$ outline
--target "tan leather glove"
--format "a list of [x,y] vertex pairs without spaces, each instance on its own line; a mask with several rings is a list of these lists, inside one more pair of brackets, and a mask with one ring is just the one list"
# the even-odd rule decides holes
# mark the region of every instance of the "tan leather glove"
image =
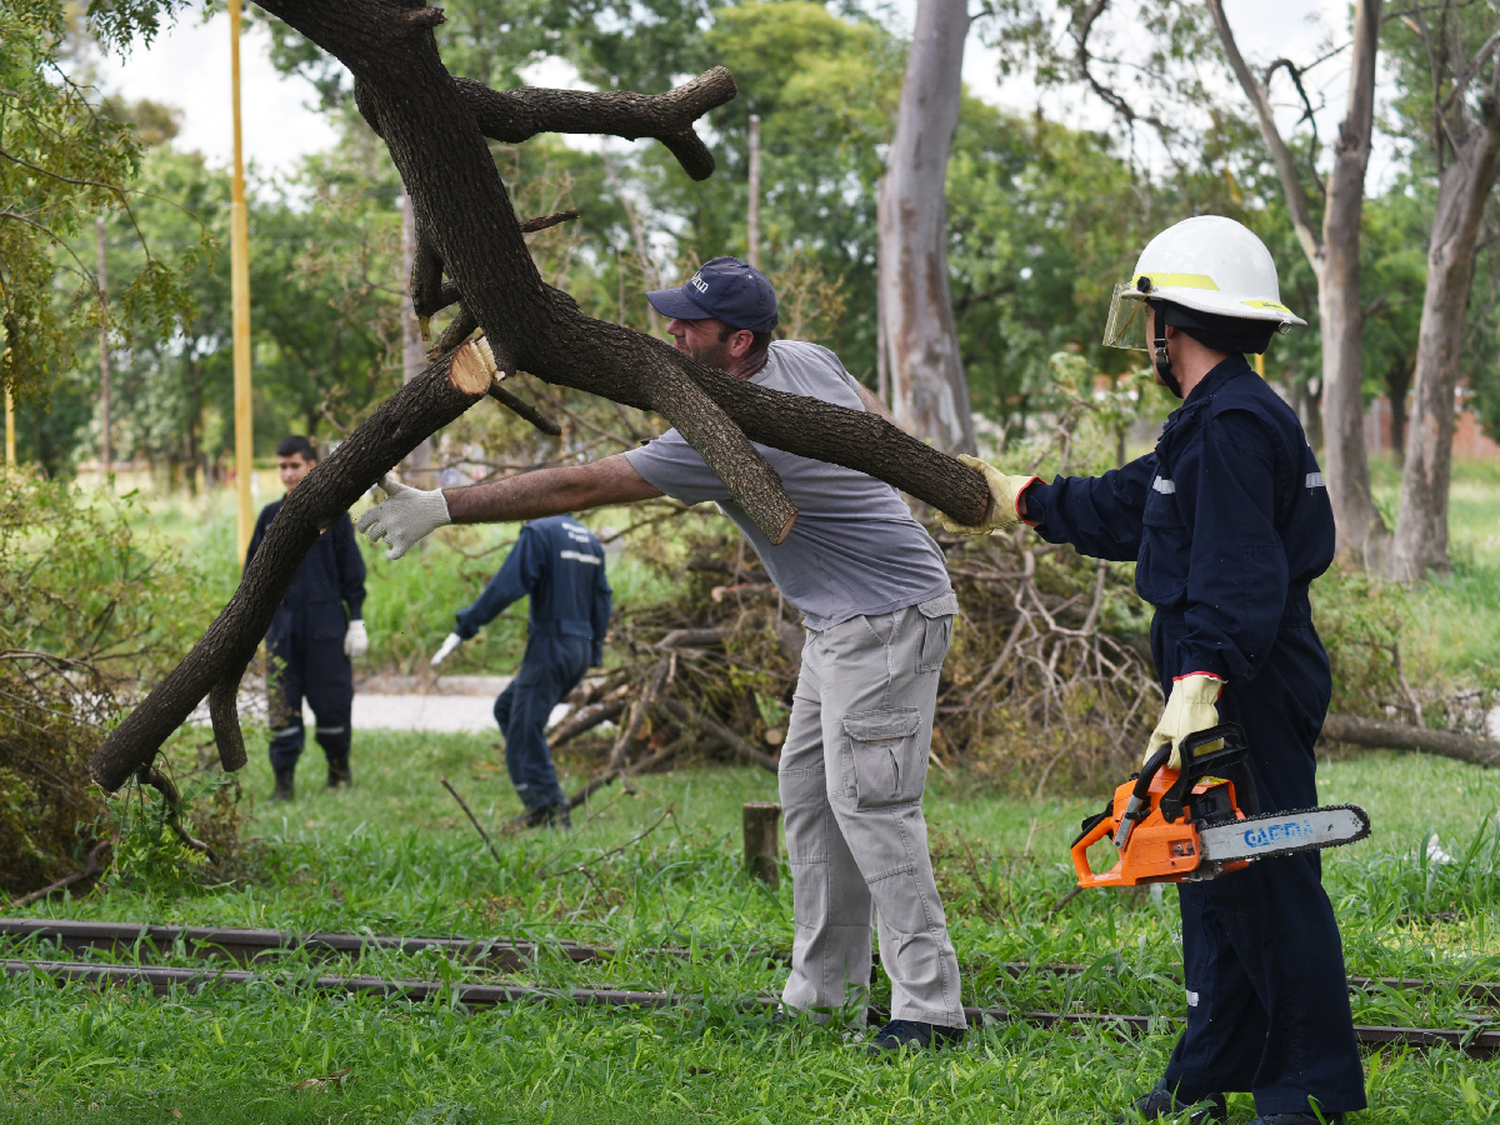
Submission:
[[[1217,725],[1219,720],[1216,704],[1225,682],[1212,674],[1197,672],[1176,678],[1162,715],[1148,742],[1143,763],[1164,745],[1170,744],[1172,749],[1167,768],[1178,770],[1182,769],[1181,740],[1190,735]],[[1215,748],[1211,745],[1201,749],[1208,750]]]
[[937,514],[938,522],[943,529],[951,533],[973,535],[986,534],[994,530],[1013,526],[1023,521],[1018,509],[1019,495],[1033,482],[1037,480],[1037,476],[1014,476],[1006,474],[979,458],[962,453],[956,460],[978,472],[985,478],[991,494],[991,502],[984,522],[973,526],[959,524],[940,510]]

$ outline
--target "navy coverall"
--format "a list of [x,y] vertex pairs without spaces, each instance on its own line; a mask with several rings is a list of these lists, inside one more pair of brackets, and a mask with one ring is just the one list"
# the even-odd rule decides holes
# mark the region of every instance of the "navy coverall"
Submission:
[[[300,565],[268,629],[267,686],[271,734],[270,761],[278,780],[290,780],[304,745],[302,702],[304,695],[316,718],[315,738],[328,760],[330,783],[348,778],[351,740],[351,716],[354,688],[351,664],[343,649],[348,620],[362,618],[366,570],[348,514],[344,512],[318,537]],[[247,567],[285,500],[267,504],[259,515],[246,556]]]
[[[1295,413],[1236,355],[1214,367],[1170,416],[1153,453],[1097,478],[1061,478],[1026,489],[1027,518],[1044,538],[1095,557],[1137,563],[1136,590],[1156,608],[1151,631],[1153,655],[1164,694],[1177,676],[1206,671],[1227,681],[1218,703],[1219,719],[1243,726],[1251,751],[1249,766],[1263,812],[1316,806],[1314,746],[1331,697],[1331,667],[1311,620],[1308,585],[1331,565],[1335,526],[1323,477]],[[1325,1114],[1362,1109],[1366,1103],[1336,919],[1320,880],[1319,855],[1315,851],[1264,861],[1210,882],[1179,884],[1189,1020],[1166,1069],[1165,1080],[1187,1102],[1213,1092],[1251,1091],[1259,1114],[1308,1113],[1310,1096]]]
[[552,709],[578,684],[589,667],[602,663],[604,640],[612,609],[612,591],[605,576],[605,551],[595,535],[569,515],[533,520],[524,526],[511,553],[478,599],[456,615],[456,633],[467,641],[514,601],[529,595],[529,638],[519,671],[495,702],[494,713],[505,741],[507,772],[527,809],[543,808],[567,802],[558,782],[544,734]]

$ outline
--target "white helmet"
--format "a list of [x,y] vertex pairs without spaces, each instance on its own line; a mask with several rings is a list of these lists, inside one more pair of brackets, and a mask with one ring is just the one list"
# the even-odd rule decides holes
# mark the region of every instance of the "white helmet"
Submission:
[[1140,254],[1131,282],[1115,286],[1103,342],[1107,346],[1147,351],[1145,304],[1147,299],[1169,302],[1197,312],[1253,321],[1274,321],[1281,325],[1306,325],[1305,321],[1281,303],[1275,263],[1263,242],[1240,222],[1221,216],[1200,216],[1181,221],[1155,237]]

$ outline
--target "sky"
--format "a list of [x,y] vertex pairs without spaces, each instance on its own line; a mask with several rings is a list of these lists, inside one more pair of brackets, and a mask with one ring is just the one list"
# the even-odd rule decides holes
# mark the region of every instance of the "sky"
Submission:
[[[137,48],[123,61],[107,57],[99,67],[101,88],[133,100],[145,98],[178,106],[184,114],[178,147],[202,152],[214,163],[228,167],[232,156],[228,16],[222,12],[206,22],[190,12],[146,49]],[[329,148],[336,133],[312,107],[317,99],[309,82],[279,75],[268,60],[269,35],[262,29],[252,29],[241,43],[244,156],[264,174],[290,174],[303,156]],[[1262,65],[1280,56],[1304,61],[1315,57],[1329,27],[1342,26],[1343,0],[1226,0],[1226,11],[1248,61]],[[972,94],[988,102],[1031,113],[1040,99],[1047,114],[1075,126],[1101,128],[1109,124],[1109,113],[1097,99],[1076,95],[1040,97],[1029,81],[998,81],[994,54],[973,34],[965,50],[964,79]],[[1326,138],[1336,127],[1348,72],[1337,60],[1322,67],[1317,80],[1333,109],[1320,114],[1319,130]],[[569,84],[567,65],[543,63],[526,76],[537,85]],[[916,0],[897,0],[895,18],[909,29],[916,11]],[[1284,129],[1295,121],[1297,113],[1289,104],[1277,113]]]

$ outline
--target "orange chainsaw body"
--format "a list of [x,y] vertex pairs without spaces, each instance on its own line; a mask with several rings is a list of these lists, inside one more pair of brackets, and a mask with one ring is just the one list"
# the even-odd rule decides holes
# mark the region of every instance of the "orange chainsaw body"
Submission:
[[1080,888],[1127,886],[1208,878],[1247,867],[1247,859],[1215,864],[1205,861],[1192,807],[1213,805],[1220,819],[1229,814],[1239,821],[1245,818],[1237,803],[1233,781],[1207,775],[1196,780],[1185,799],[1182,815],[1170,823],[1163,815],[1160,802],[1178,779],[1178,771],[1160,767],[1151,780],[1147,794],[1149,811],[1135,822],[1117,862],[1108,872],[1095,873],[1090,866],[1086,850],[1101,839],[1115,837],[1126,818],[1126,810],[1137,784],[1134,779],[1121,784],[1114,793],[1110,810],[1096,818],[1074,842],[1071,853]]

